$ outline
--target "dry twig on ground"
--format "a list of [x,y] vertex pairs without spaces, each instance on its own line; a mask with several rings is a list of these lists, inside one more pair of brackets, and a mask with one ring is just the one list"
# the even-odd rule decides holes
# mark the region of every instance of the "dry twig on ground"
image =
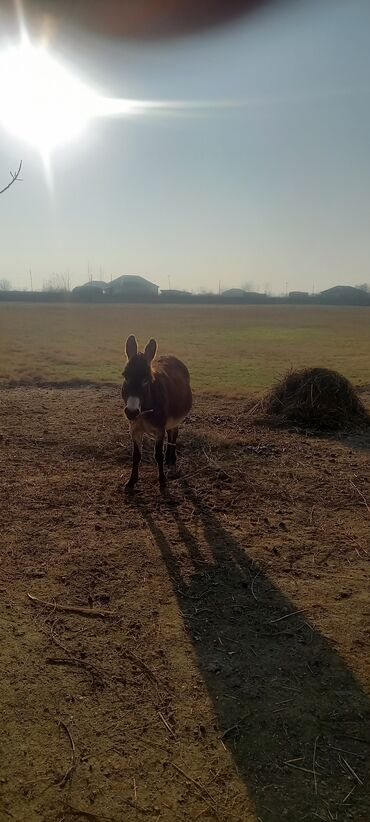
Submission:
[[104,618],[109,616],[113,616],[113,612],[105,609],[95,609],[82,606],[64,605],[56,602],[43,600],[29,593],[27,595],[32,604],[39,605],[63,612],[76,614],[89,617],[97,617]]
[[68,737],[71,747],[71,759],[70,764],[67,770],[59,783],[60,787],[64,787],[66,785],[67,781],[71,779],[76,766],[76,749],[74,741],[71,733],[67,725],[63,721],[59,721],[58,725],[64,730]]

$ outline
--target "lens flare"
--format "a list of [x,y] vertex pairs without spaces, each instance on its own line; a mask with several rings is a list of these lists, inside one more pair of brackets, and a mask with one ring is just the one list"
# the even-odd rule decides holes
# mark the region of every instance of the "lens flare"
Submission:
[[42,47],[36,48],[26,41],[21,46],[9,48],[0,55],[0,123],[9,133],[48,154],[55,148],[77,137],[83,132],[97,108],[99,98],[94,91],[75,78],[66,68],[60,64]]
[[251,108],[303,101],[308,97],[301,94],[298,101],[293,96],[257,97],[246,100],[170,101],[151,101],[114,98],[103,95],[77,77],[71,68],[59,61],[48,49],[46,45],[33,44],[30,40],[22,17],[20,17],[20,42],[0,52],[0,125],[13,136],[29,144],[41,153],[46,167],[50,168],[50,159],[54,150],[79,137],[86,132],[96,118],[125,117],[132,115],[185,115],[222,110]]

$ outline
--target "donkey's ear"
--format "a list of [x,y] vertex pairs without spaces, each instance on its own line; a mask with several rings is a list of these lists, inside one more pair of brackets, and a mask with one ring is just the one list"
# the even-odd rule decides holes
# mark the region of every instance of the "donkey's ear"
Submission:
[[135,356],[136,355],[138,351],[138,347],[136,339],[134,335],[130,335],[127,339],[125,348],[127,357],[129,361],[133,356]]
[[144,351],[144,355],[149,365],[151,363],[155,356],[157,348],[157,344],[155,339],[151,339],[150,340],[147,344]]

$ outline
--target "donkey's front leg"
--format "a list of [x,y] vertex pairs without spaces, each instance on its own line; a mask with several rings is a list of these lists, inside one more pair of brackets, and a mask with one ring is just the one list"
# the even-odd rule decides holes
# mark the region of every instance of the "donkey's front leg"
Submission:
[[158,473],[159,485],[162,487],[166,485],[166,479],[163,468],[164,460],[164,454],[163,450],[165,434],[165,430],[156,438],[155,449],[155,458],[157,463],[158,469]]
[[135,437],[135,439],[133,438],[132,468],[131,475],[129,480],[126,484],[125,488],[128,490],[133,489],[138,481],[139,477],[139,466],[141,459],[142,437]]

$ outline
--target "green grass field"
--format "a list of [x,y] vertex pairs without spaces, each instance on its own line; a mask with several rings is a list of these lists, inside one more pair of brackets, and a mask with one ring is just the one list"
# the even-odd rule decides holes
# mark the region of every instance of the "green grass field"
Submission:
[[199,391],[225,393],[252,391],[265,388],[289,369],[309,365],[319,365],[337,369],[358,385],[370,383],[370,308],[289,306],[154,306],[148,305],[110,306],[88,305],[50,305],[2,303],[0,307],[0,381],[40,378],[52,381],[62,381],[77,378],[93,381],[120,381],[124,357],[124,342],[129,333],[135,333],[141,347],[150,336],[156,336],[161,353],[173,353],[184,359],[191,372],[193,386]]

